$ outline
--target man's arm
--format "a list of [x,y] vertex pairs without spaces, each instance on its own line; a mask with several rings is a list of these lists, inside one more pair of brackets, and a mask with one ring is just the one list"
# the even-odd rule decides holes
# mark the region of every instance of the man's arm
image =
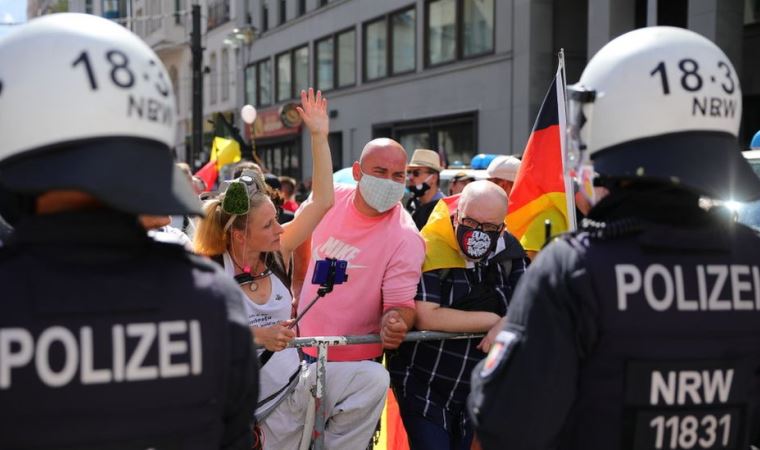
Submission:
[[449,332],[482,332],[487,331],[500,320],[500,316],[492,312],[480,311],[467,311],[444,307],[436,303],[425,301],[417,301],[416,304],[417,315],[416,328],[420,330],[429,330]]

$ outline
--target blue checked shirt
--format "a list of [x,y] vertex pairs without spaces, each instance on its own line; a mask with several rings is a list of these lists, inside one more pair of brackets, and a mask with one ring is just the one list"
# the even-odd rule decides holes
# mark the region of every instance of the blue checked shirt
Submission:
[[[388,363],[392,383],[403,413],[413,413],[420,414],[451,432],[461,432],[467,421],[465,403],[470,390],[470,375],[476,364],[487,355],[476,347],[482,338],[451,340],[410,342],[402,344],[398,350],[390,355]],[[497,314],[504,315],[517,282],[527,267],[529,261],[517,240],[505,233],[506,250],[512,253],[505,258],[512,263],[508,273],[504,267],[511,265],[493,261],[493,256],[488,261],[466,269],[459,268],[436,270],[423,273],[414,300],[437,303],[443,307],[450,307],[474,290],[489,287],[500,303]]]

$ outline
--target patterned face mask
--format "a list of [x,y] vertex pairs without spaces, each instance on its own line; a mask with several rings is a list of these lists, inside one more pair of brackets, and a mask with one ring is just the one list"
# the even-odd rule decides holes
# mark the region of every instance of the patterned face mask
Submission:
[[499,237],[504,228],[503,224],[494,224],[480,223],[468,218],[462,218],[457,225],[456,232],[457,241],[461,250],[467,258],[477,261],[482,259],[488,255],[496,246]]
[[363,198],[370,207],[381,213],[388,211],[400,201],[403,196],[405,189],[404,183],[399,183],[390,179],[378,178],[367,174],[362,171],[363,176],[358,183],[359,190]]

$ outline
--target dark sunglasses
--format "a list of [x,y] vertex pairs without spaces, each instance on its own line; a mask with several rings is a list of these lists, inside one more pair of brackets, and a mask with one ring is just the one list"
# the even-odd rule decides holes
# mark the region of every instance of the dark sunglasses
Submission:
[[430,174],[434,173],[426,170],[418,169],[413,169],[415,170],[410,170],[409,173],[410,174],[414,177],[418,177],[422,174]]

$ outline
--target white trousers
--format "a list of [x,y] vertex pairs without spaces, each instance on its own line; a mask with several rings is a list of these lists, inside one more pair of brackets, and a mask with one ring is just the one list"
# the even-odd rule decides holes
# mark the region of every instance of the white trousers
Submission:
[[[367,448],[382,411],[389,383],[388,373],[382,365],[371,361],[360,361],[356,362],[328,362],[326,366],[326,397],[324,401],[326,420],[324,440],[326,449],[352,450],[363,450]],[[261,424],[264,436],[264,449],[279,450],[298,449],[303,431],[313,386],[316,382],[316,363],[311,363],[302,374],[295,389]]]

